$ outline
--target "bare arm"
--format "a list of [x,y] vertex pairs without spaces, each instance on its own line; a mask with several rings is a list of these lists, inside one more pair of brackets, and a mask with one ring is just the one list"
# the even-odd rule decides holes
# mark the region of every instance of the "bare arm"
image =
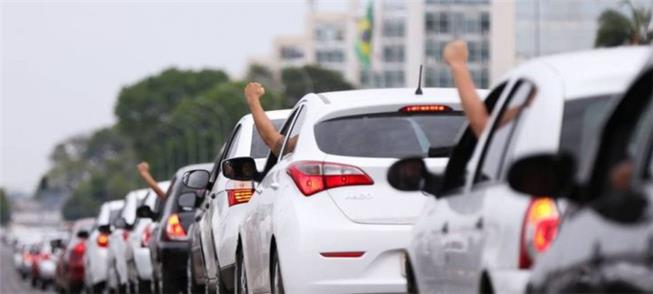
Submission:
[[265,89],[260,83],[252,82],[247,85],[245,89],[245,97],[256,126],[258,132],[265,143],[273,152],[274,154],[279,155],[281,147],[283,141],[283,137],[275,127],[266,114],[260,102],[260,98],[265,94]]
[[487,123],[489,115],[484,103],[478,95],[470,72],[467,65],[468,52],[465,42],[458,40],[448,43],[443,52],[443,57],[449,66],[454,81],[460,97],[463,110],[475,135],[479,137]]
[[149,164],[146,162],[142,162],[137,165],[138,172],[142,178],[146,183],[161,199],[165,199],[166,193],[161,189],[156,181],[152,176],[149,171]]

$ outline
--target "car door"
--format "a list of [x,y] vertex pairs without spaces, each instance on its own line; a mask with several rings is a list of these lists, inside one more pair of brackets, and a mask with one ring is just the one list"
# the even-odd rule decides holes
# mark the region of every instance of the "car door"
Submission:
[[[279,187],[279,178],[281,170],[277,166],[278,160],[281,156],[278,157],[271,152],[268,157],[264,171],[264,177],[260,183],[256,186],[256,190],[249,202],[250,212],[244,221],[244,233],[245,245],[244,243],[246,269],[248,281],[248,285],[253,292],[267,291],[269,282],[269,275],[265,275],[269,270],[268,266],[269,262],[269,252],[268,248],[270,244],[266,244],[271,232],[272,226],[270,217],[267,213],[275,198],[276,191]],[[282,128],[280,133],[285,136],[290,130],[296,119],[297,115],[302,109],[303,105],[300,104],[295,108]],[[282,152],[285,147],[286,138],[282,147]]]
[[[445,275],[446,281],[445,291],[452,293],[469,292],[477,292],[482,268],[481,264],[485,237],[483,233],[485,224],[484,213],[485,202],[488,195],[499,193],[506,188],[501,186],[502,163],[524,110],[528,108],[536,92],[533,83],[523,80],[518,80],[511,87],[506,98],[502,101],[501,106],[486,127],[491,131],[485,131],[486,138],[476,148],[475,155],[478,159],[468,164],[468,169],[472,171],[468,177],[463,193],[450,195],[444,199],[444,205],[448,210],[442,230],[442,239],[446,271]],[[473,183],[470,188],[470,180]]]

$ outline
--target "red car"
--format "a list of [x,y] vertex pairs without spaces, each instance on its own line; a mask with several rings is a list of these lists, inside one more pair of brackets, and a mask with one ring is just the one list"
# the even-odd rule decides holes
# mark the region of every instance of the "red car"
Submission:
[[64,248],[60,253],[56,267],[55,276],[55,286],[59,292],[68,293],[80,293],[84,285],[84,265],[83,258],[86,250],[85,241],[89,236],[90,231],[93,229],[94,223],[93,217],[76,221],[73,225],[68,244],[57,244]]

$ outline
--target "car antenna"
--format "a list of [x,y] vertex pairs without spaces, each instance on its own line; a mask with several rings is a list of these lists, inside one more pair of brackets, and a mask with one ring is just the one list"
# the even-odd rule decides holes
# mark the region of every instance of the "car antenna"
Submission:
[[419,73],[418,86],[415,92],[415,95],[423,95],[422,88],[421,89],[422,79],[422,75],[423,65],[420,65]]

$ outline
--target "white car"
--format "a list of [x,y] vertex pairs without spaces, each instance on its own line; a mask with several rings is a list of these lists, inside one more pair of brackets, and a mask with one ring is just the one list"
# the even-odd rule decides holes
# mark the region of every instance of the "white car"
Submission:
[[618,48],[566,54],[536,59],[513,70],[503,78],[485,100],[492,112],[489,120],[479,140],[468,129],[454,149],[444,175],[436,176],[423,170],[413,170],[418,176],[402,176],[396,171],[406,171],[421,164],[419,159],[408,159],[398,162],[390,171],[400,178],[394,186],[407,190],[417,190],[419,182],[437,182],[439,187],[425,190],[436,195],[428,200],[413,232],[406,265],[409,283],[408,291],[412,293],[519,293],[524,292],[533,264],[541,253],[546,251],[555,238],[560,218],[562,205],[549,198],[536,198],[532,200],[512,190],[506,180],[507,169],[514,160],[526,154],[564,151],[576,156],[585,151],[583,147],[598,128],[608,109],[609,104],[623,92],[649,54],[646,48]]
[[96,220],[96,226],[91,233],[89,237],[86,241],[86,252],[84,256],[85,280],[85,285],[88,292],[98,293],[103,291],[107,285],[108,271],[108,252],[109,236],[115,222],[119,218],[120,212],[124,205],[124,200],[113,200],[102,204],[99,214]]
[[235,281],[237,293],[388,293],[404,292],[407,283],[401,271],[401,254],[407,245],[413,224],[427,199],[420,192],[398,193],[386,181],[387,169],[396,158],[412,155],[429,157],[429,168],[440,169],[446,165],[450,147],[455,143],[455,138],[464,121],[455,89],[423,89],[423,94],[416,94],[415,89],[382,89],[308,94],[299,101],[281,130],[286,137],[279,157],[270,154],[262,173],[252,173],[255,161],[251,158],[235,158],[223,162],[223,173],[230,178],[244,180],[253,178],[260,182],[249,204],[250,209],[240,228],[236,258]]
[[[151,290],[152,274],[152,265],[149,248],[147,245],[152,235],[153,226],[151,218],[136,218],[133,229],[128,237],[126,252],[126,258],[127,268],[130,287],[130,291],[140,293],[149,293]],[[153,190],[149,189],[145,198],[141,201],[137,203],[136,208],[146,204],[152,210],[154,210],[158,196]],[[158,182],[158,186],[164,191],[167,191],[171,181]],[[134,217],[136,217],[136,210],[134,210]]]
[[125,198],[125,203],[115,224],[115,229],[110,233],[109,241],[107,262],[109,267],[108,272],[108,287],[119,293],[127,292],[127,286],[129,281],[128,277],[127,260],[127,253],[128,241],[136,222],[136,210],[140,203],[144,200],[150,189],[141,189],[130,191]]
[[[231,291],[233,287],[233,275],[235,259],[235,252],[239,226],[248,210],[248,202],[253,192],[252,182],[231,180],[222,175],[220,165],[223,160],[236,157],[251,156],[256,160],[257,167],[262,168],[269,151],[255,127],[253,117],[249,114],[241,118],[234,128],[232,133],[218,157],[211,173],[208,177],[200,174],[207,172],[191,173],[184,182],[193,181],[190,177],[202,176],[209,181],[202,181],[200,188],[206,188],[209,197],[205,197],[205,207],[200,219],[194,224],[193,233],[194,233],[191,251],[194,267],[203,267],[206,281],[211,290],[220,287],[222,291]],[[290,110],[276,110],[265,112],[275,126],[279,129],[290,113]],[[216,272],[219,267],[220,273]],[[195,274],[196,280],[199,275]],[[196,273],[201,271],[196,269]],[[198,243],[195,239],[199,239]]]

